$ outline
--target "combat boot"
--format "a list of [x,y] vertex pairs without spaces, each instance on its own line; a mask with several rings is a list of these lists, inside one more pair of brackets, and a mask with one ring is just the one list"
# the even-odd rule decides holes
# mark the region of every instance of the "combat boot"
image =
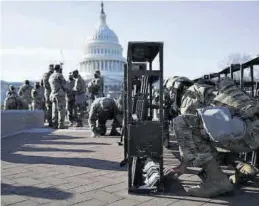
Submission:
[[78,121],[76,124],[76,127],[83,127],[82,121]]
[[58,129],[66,129],[66,127],[62,124],[61,123],[58,127]]
[[121,136],[121,134],[117,131],[115,127],[112,127],[110,134],[110,136]]
[[226,193],[233,191],[234,187],[233,186],[230,182],[226,174],[224,174],[220,167],[215,159],[214,159],[210,161],[205,165],[204,164],[204,169],[206,172],[207,178],[199,185],[195,187],[189,189],[188,192],[191,196],[202,197],[207,198],[220,195]]
[[258,173],[259,172],[257,168],[250,164],[246,162],[238,160],[236,160],[233,164],[233,165],[235,169],[235,174],[230,176],[229,180],[230,178],[231,183],[236,184],[242,184],[249,181],[253,181],[255,180]]

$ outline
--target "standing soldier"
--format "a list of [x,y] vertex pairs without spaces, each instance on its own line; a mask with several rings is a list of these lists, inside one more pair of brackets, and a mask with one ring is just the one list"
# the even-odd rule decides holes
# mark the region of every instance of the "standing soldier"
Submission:
[[101,77],[100,71],[96,71],[94,74],[94,77],[88,85],[88,90],[90,94],[91,92],[91,99],[92,101],[97,98],[105,96],[104,95],[103,91],[104,85],[103,77]]
[[65,128],[64,124],[66,111],[65,107],[66,105],[66,97],[65,99],[67,89],[66,88],[66,81],[62,74],[61,73],[61,69],[60,65],[55,65],[54,72],[49,78],[49,83],[51,90],[50,96],[50,100],[52,103],[52,120],[53,128],[65,129],[63,128]]
[[52,127],[52,101],[51,103],[50,98],[51,88],[49,82],[49,77],[50,77],[52,73],[53,75],[54,69],[53,64],[50,64],[49,66],[49,70],[48,72],[44,74],[42,81],[42,83],[44,90],[45,106],[46,110],[46,114],[47,120],[49,124],[50,127]]
[[73,90],[75,83],[75,81],[73,77],[73,73],[71,71],[69,74],[69,79],[67,83],[67,88],[66,103],[68,115],[68,117],[70,125],[71,127],[73,124],[73,120],[74,122],[76,117],[75,102],[75,92]]
[[101,75],[100,71],[98,70],[97,70],[94,75],[94,78],[100,81],[98,81],[99,85],[99,90],[97,96],[98,97],[104,97],[104,80],[102,76]]
[[26,103],[27,104],[28,104],[29,109],[31,109],[31,105],[32,101],[31,92],[33,88],[30,84],[29,80],[25,80],[25,82],[20,88],[18,94],[22,101]]
[[35,86],[32,90],[31,97],[32,95],[32,110],[43,110],[44,98],[44,94],[42,89],[40,85],[40,82],[37,82],[36,81]]
[[85,82],[81,76],[79,74],[78,70],[74,70],[76,71],[73,71],[73,76],[75,79],[75,84],[73,90],[75,93],[75,103],[77,114],[77,120],[76,118],[77,123],[76,127],[81,127],[83,126],[82,119],[83,121],[84,112],[84,108],[86,100],[86,86]]

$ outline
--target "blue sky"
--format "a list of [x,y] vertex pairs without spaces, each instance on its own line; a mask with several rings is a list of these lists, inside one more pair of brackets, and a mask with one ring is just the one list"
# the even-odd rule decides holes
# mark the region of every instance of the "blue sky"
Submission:
[[[116,2],[104,1],[104,9],[107,16],[107,24],[117,34],[124,49],[124,56],[126,57],[128,41],[164,41],[164,68],[166,76],[180,75],[192,78],[211,72],[221,70],[220,66],[230,54],[239,53],[255,56],[259,54],[259,2],[156,2],[152,1],[138,2],[133,1],[125,2]],[[60,60],[60,49],[63,49],[65,64],[64,72],[65,76],[69,71],[78,67],[78,63],[83,55],[84,44],[87,36],[91,36],[98,21],[100,10],[100,1],[86,1],[74,2],[67,1],[63,2],[48,1],[8,2],[2,2],[1,37],[1,79],[11,81],[22,81],[26,79],[38,80],[47,69],[49,63]]]

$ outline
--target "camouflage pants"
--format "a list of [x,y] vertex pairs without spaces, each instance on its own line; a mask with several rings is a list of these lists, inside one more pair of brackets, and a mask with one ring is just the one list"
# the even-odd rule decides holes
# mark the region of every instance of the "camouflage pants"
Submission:
[[67,102],[67,106],[66,110],[67,108],[68,118],[69,122],[71,123],[76,120],[76,111],[75,100],[68,100]]
[[[107,129],[106,124],[107,119],[103,118],[99,118],[97,122],[97,130],[101,135],[105,135]],[[113,131],[117,129],[116,128],[121,126],[120,117],[118,117],[114,119],[111,126],[112,126],[111,130]]]
[[205,133],[200,120],[196,115],[180,115],[173,120],[173,129],[182,154],[184,160],[190,163],[194,166],[199,167],[205,164],[209,161],[216,158],[217,154],[215,147],[216,146],[222,147],[231,151],[236,152],[247,152],[251,150],[247,143],[243,140],[233,141],[229,141],[216,145],[216,143],[212,141],[206,133]]
[[50,100],[50,92],[45,91],[44,95],[45,99],[45,106],[46,112],[45,110],[46,114],[45,112],[46,115],[46,118],[49,124],[52,124],[52,102]]
[[64,124],[66,112],[65,106],[66,107],[65,101],[65,97],[55,97],[53,98],[52,107],[52,120],[53,126],[63,126]]
[[77,116],[76,120],[78,123],[82,123],[84,116],[84,106],[86,105],[80,104],[79,104],[75,106],[76,108],[76,118]]

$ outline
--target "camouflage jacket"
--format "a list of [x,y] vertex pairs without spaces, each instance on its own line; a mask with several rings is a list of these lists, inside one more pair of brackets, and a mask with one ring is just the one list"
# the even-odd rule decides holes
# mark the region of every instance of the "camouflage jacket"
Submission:
[[103,98],[99,98],[95,99],[91,105],[90,111],[89,114],[89,124],[92,131],[95,129],[96,129],[96,121],[98,120],[102,120],[100,121],[105,122],[110,119],[115,119],[119,113],[119,110],[114,99],[105,97],[101,97]]
[[181,101],[180,112],[182,114],[196,114],[196,109],[206,107],[204,106],[209,106],[213,99],[216,95],[217,91],[215,86],[204,84],[195,83],[195,84],[187,89],[183,96]]
[[55,72],[49,77],[49,83],[51,90],[51,95],[52,99],[54,97],[65,97],[65,95],[67,90],[66,86],[66,81],[64,77],[61,73]]
[[33,88],[31,85],[30,85],[25,84],[21,86],[18,93],[21,99],[24,100],[30,104],[32,100],[31,93],[31,92]]

